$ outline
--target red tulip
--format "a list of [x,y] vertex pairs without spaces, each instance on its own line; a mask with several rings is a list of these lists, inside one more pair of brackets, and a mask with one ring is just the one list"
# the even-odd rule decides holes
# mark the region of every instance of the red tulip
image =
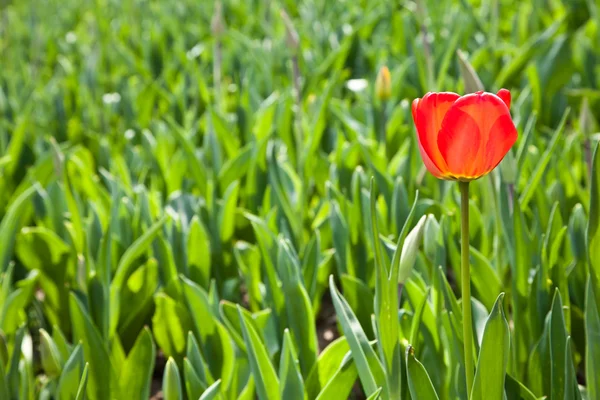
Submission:
[[493,170],[501,161],[517,139],[517,132],[509,112],[511,98],[509,90],[501,89],[497,94],[479,92],[462,96],[450,92],[428,93],[421,99],[415,99],[412,104],[412,112],[417,134],[420,152],[426,167],[437,178],[450,180],[469,181],[480,178]]

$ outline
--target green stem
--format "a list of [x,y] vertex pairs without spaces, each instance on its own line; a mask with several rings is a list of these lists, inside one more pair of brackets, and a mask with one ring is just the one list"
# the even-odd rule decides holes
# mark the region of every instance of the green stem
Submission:
[[379,117],[378,136],[379,142],[385,145],[386,141],[386,126],[387,122],[386,107],[387,102],[383,99],[380,103]]
[[470,398],[474,377],[473,358],[473,338],[471,308],[470,268],[469,261],[469,182],[459,182],[461,194],[461,277],[462,299],[463,323],[463,331],[466,381],[468,398]]

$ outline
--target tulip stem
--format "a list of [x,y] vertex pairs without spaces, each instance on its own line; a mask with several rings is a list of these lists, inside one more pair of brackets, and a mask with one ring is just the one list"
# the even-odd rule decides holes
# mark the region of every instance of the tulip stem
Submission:
[[463,322],[463,331],[466,381],[467,391],[467,398],[470,398],[474,378],[473,357],[473,338],[471,304],[470,272],[469,257],[469,182],[459,182],[461,195],[461,278],[462,300]]

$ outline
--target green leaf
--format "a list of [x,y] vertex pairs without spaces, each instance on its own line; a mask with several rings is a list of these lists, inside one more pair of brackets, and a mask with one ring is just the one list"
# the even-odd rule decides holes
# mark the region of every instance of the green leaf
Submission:
[[329,284],[332,299],[338,319],[351,350],[352,356],[356,364],[359,376],[365,392],[370,395],[375,392],[385,384],[385,377],[382,365],[377,357],[355,315],[343,297],[336,288],[333,276],[330,276]]
[[502,400],[504,393],[504,382],[509,358],[510,344],[509,329],[508,324],[504,315],[502,304],[504,297],[504,293],[501,293],[498,297],[490,314],[486,322],[471,395],[471,400],[487,399],[492,400]]
[[498,74],[494,86],[497,87],[504,87],[520,72],[521,72],[530,60],[538,52],[545,47],[543,45],[550,41],[562,24],[562,19],[552,24],[544,31],[540,32],[529,39],[526,44],[522,46],[516,54],[518,55],[509,62],[504,64],[502,69]]
[[211,269],[211,257],[210,238],[206,229],[198,216],[194,216],[191,221],[189,231],[187,245],[188,266],[191,280],[198,283],[202,287],[207,288],[209,284]]
[[166,215],[146,230],[144,234],[135,241],[125,252],[120,259],[113,279],[111,283],[111,291],[120,289],[132,271],[132,268],[136,266],[135,262],[150,246],[155,237],[159,234],[163,226],[167,221],[169,217]]
[[24,215],[27,211],[27,207],[31,207],[31,197],[35,194],[38,189],[39,185],[33,185],[21,194],[13,201],[0,222],[0,243],[3,243],[0,247],[0,273],[5,273],[12,255],[13,248],[16,235]]
[[109,294],[108,289],[98,274],[94,274],[89,280],[88,285],[89,311],[92,320],[98,329],[103,339],[108,339],[109,325],[109,311],[110,305],[108,296]]
[[164,372],[162,386],[163,395],[165,400],[183,400],[183,395],[181,385],[181,380],[179,370],[173,358],[169,356]]
[[22,350],[23,340],[25,336],[26,326],[22,325],[16,332],[13,341],[13,345],[12,354],[8,366],[8,370],[5,376],[7,383],[8,391],[11,398],[18,398],[19,380],[20,380],[19,367],[23,352]]
[[581,400],[581,394],[578,385],[577,381],[575,368],[573,364],[573,358],[572,349],[571,338],[572,337],[568,336],[566,341],[565,352],[565,370],[566,374],[565,379],[565,386],[564,390],[565,396],[565,400]]
[[121,288],[133,271],[133,268],[136,266],[135,261],[149,248],[156,236],[160,233],[163,226],[168,219],[168,213],[155,223],[127,249],[120,259],[112,282],[110,286],[110,308],[109,337],[112,337],[116,330],[120,315],[120,306]]
[[116,378],[110,360],[110,355],[106,343],[102,338],[97,329],[93,324],[90,317],[81,301],[72,293],[69,300],[69,306],[73,328],[74,338],[82,343],[85,358],[89,363],[89,386],[87,390],[92,398],[103,399],[116,395],[117,391]]
[[565,394],[565,381],[567,373],[565,369],[566,362],[565,345],[567,338],[567,332],[564,318],[562,302],[560,292],[556,289],[553,300],[550,321],[550,333],[549,337],[551,364],[551,397],[554,399],[563,399]]
[[507,399],[524,400],[537,400],[537,397],[526,387],[520,382],[514,378],[508,373],[505,378],[505,391]]
[[479,77],[472,66],[467,59],[465,53],[460,50],[457,50],[457,57],[459,61],[459,66],[462,78],[463,78],[465,93],[474,93],[478,91],[484,91],[485,88]]
[[61,373],[62,369],[62,358],[58,349],[51,337],[44,329],[39,329],[40,337],[40,354],[42,366],[47,375],[52,378],[58,377]]
[[199,346],[193,333],[188,331],[186,358],[184,359],[184,363],[188,362],[193,370],[197,375],[199,379],[204,386],[208,386],[215,381],[201,352]]
[[279,240],[278,266],[282,280],[283,290],[286,297],[286,301],[287,321],[296,344],[298,345],[301,370],[303,376],[307,377],[317,358],[318,343],[314,316],[311,303],[303,284],[298,257],[294,254],[290,243],[285,240]]
[[184,366],[184,379],[186,390],[187,396],[192,399],[199,398],[203,392],[207,389],[206,383],[202,382],[196,372],[194,368],[188,358],[184,358],[183,364]]
[[[600,143],[599,141],[594,152],[590,192],[590,199],[589,214],[587,230],[587,245],[589,258],[590,272],[592,275],[592,284],[599,288],[600,282],[600,257],[596,256],[600,253]],[[595,293],[596,297],[596,304],[600,299],[600,293]]]
[[73,347],[67,341],[63,333],[57,325],[54,325],[52,328],[53,333],[52,334],[52,338],[59,351],[61,355],[62,359],[68,359],[73,350]]
[[406,362],[408,385],[412,400],[437,400],[438,397],[430,378],[425,368],[415,357],[413,347],[409,346],[406,351]]
[[564,136],[563,131],[571,109],[567,109],[564,113],[560,123],[553,134],[552,139],[546,150],[537,164],[536,168],[532,175],[528,180],[528,184],[523,191],[519,199],[521,209],[525,209],[533,196],[538,185],[542,178],[547,166],[551,160],[552,156],[556,154],[556,150],[561,138]]
[[202,347],[213,376],[221,378],[224,386],[228,387],[233,375],[235,359],[230,336],[226,329],[218,320],[211,305],[209,298],[209,294],[199,286],[185,277],[181,277],[185,298],[191,318],[192,325]]
[[[390,268],[385,265],[380,242],[376,206],[376,194],[374,188],[374,180],[372,178],[370,196],[370,216],[372,239],[371,243],[374,249],[376,274],[375,303],[375,319],[377,327],[377,337],[384,362],[382,368],[386,376],[386,385],[380,384],[368,387],[371,393],[379,386],[384,387],[384,396],[399,397],[402,384],[402,358],[399,340],[398,311],[398,285],[404,283],[413,266],[419,244],[421,240],[423,227],[426,218],[422,218],[411,236],[411,240],[407,243],[406,239],[419,197],[417,191],[413,205],[405,221],[397,242]],[[361,363],[356,361],[361,381],[365,385],[364,379],[369,379],[361,371]],[[405,279],[401,283],[400,279]]]
[[367,337],[374,338],[373,328],[371,326],[371,317],[374,311],[373,308],[374,299],[371,289],[364,282],[357,278],[346,274],[343,274],[340,279],[343,292],[346,300],[350,306],[350,308],[354,310],[359,321],[364,328]]
[[[39,271],[32,271],[27,277],[19,282],[20,287],[11,292],[9,288],[12,272],[7,274],[8,278],[4,281],[2,291],[6,293],[0,293],[0,327],[6,334],[12,334],[16,332],[21,324],[25,323],[25,310],[31,299],[35,290],[39,275]],[[5,299],[2,298],[6,295]]]
[[206,167],[203,163],[202,160],[197,157],[194,146],[191,140],[187,138],[181,128],[171,117],[167,117],[166,120],[172,128],[171,131],[176,139],[182,147],[186,156],[187,164],[191,171],[191,173],[198,187],[201,194],[206,194],[206,185],[207,179],[206,172]]
[[74,349],[70,356],[65,363],[57,387],[56,391],[58,399],[71,399],[76,397],[83,371],[86,365],[83,353],[82,344],[78,344]]
[[[342,361],[350,349],[348,344],[346,338],[342,336],[331,343],[321,352],[306,381],[305,386],[307,393],[309,399],[314,399],[319,395],[319,391],[324,388],[335,379],[335,376],[342,373],[341,369]],[[356,369],[353,362],[352,367],[344,368],[344,376],[347,377],[346,382],[346,386],[343,385],[333,393],[339,393],[340,398],[346,398],[357,377]],[[344,386],[348,388],[348,393],[344,396],[342,395]],[[337,377],[340,382],[343,377]]]
[[9,393],[8,380],[7,382],[5,368],[4,364],[0,362],[0,398],[4,399],[8,399],[10,398]]
[[367,400],[376,400],[380,399],[383,388],[379,388],[379,389],[368,397]]
[[600,374],[600,314],[597,305],[593,282],[590,276],[587,283],[585,309],[585,324],[586,340],[585,363],[586,376],[588,395],[588,399],[597,399],[600,395],[600,380],[596,379]]
[[428,217],[423,215],[416,225],[408,234],[403,244],[398,273],[398,284],[404,284],[410,275],[414,266],[422,240],[425,223]]
[[88,377],[89,363],[86,363],[81,377],[75,400],[85,400],[86,398]]
[[239,193],[239,182],[235,180],[227,189],[223,196],[223,203],[219,210],[218,220],[220,231],[220,237],[222,242],[228,242],[231,238],[234,232],[235,226],[236,211]]
[[304,400],[304,385],[300,371],[299,365],[290,333],[287,328],[284,333],[283,347],[281,353],[281,358],[279,366],[279,375],[281,395],[280,399],[300,400]]
[[215,382],[208,388],[204,391],[204,393],[200,396],[199,400],[211,400],[215,399],[219,396],[221,387],[221,381],[220,379]]
[[246,316],[242,313],[240,305],[237,306],[241,323],[243,336],[245,341],[251,368],[255,383],[258,396],[260,400],[272,400],[279,399],[280,389],[280,385],[274,368],[269,358],[267,350],[251,323],[247,321]]
[[154,343],[149,328],[145,327],[140,333],[137,339],[127,357],[124,364],[121,369],[119,380],[121,389],[121,396],[126,399],[148,399],[150,396],[150,385],[154,368],[156,352]]
[[163,293],[159,293],[155,296],[156,310],[152,318],[154,338],[167,357],[181,357],[185,350],[186,336],[191,327],[191,323],[188,311],[184,305]]

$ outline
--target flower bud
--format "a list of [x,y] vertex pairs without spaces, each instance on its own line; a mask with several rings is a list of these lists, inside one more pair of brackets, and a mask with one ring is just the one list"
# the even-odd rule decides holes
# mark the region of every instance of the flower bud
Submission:
[[379,71],[376,80],[375,89],[377,98],[381,101],[387,101],[391,96],[391,77],[390,72],[387,66],[383,66]]
[[40,329],[40,349],[42,366],[47,375],[52,378],[60,376],[62,369],[62,363],[60,353],[56,345],[48,333],[44,329]]
[[407,236],[402,247],[399,270],[398,279],[398,284],[404,284],[410,275],[416,261],[419,247],[422,241],[425,223],[428,216],[422,216],[420,220]]

